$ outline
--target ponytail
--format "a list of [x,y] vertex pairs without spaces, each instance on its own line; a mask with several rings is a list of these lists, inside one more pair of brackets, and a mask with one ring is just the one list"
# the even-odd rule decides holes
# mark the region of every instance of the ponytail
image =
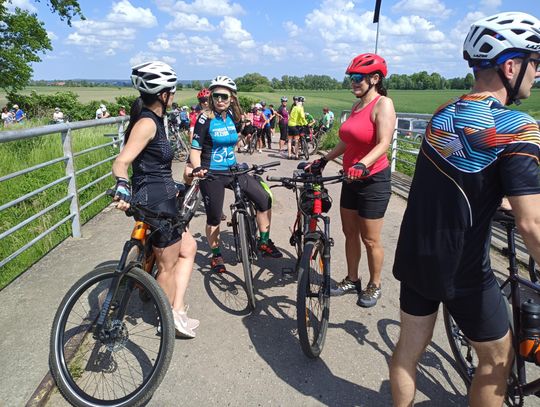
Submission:
[[144,93],[140,93],[140,96],[135,100],[131,106],[130,111],[130,118],[128,126],[124,133],[124,142],[127,143],[130,134],[134,126],[139,119],[144,105],[148,105],[153,104],[157,99],[158,101],[158,96],[156,95]]
[[387,96],[387,90],[384,85],[383,83],[384,81],[384,77],[381,71],[377,71],[374,73],[378,74],[380,79],[379,80],[375,86],[376,90],[379,94],[383,96]]

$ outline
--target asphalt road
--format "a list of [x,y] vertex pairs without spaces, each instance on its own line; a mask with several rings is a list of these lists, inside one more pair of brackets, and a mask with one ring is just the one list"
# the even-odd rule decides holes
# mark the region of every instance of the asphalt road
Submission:
[[[230,264],[234,257],[231,247],[231,230],[222,224],[223,251],[229,273],[217,275],[209,272],[209,251],[204,234],[205,216],[201,214],[192,220],[191,230],[198,243],[198,251],[187,299],[191,316],[201,320],[196,339],[176,341],[173,359],[166,377],[148,405],[155,406],[391,406],[388,365],[399,331],[398,283],[390,274],[400,223],[407,202],[393,194],[385,219],[383,238],[386,255],[383,273],[383,295],[376,307],[369,309],[358,308],[355,294],[331,299],[330,324],[324,349],[319,360],[308,360],[301,351],[297,337],[295,315],[296,275],[290,271],[294,268],[294,252],[288,241],[295,208],[293,192],[280,188],[275,191],[271,237],[284,253],[284,259],[259,259],[255,265],[258,305],[253,313],[248,312],[246,295],[241,284],[241,265]],[[48,370],[47,362],[50,325],[61,298],[78,278],[100,264],[118,259],[123,242],[129,235],[134,221],[109,207],[83,227],[83,238],[67,240],[0,293],[2,334],[0,338],[0,406],[21,406],[29,401]],[[418,372],[417,406],[466,406],[465,387],[451,363],[451,355],[440,318],[433,340],[421,362]],[[335,202],[330,212],[335,245],[332,250],[332,277],[335,282],[346,276],[344,245],[339,216],[339,184],[328,187]],[[250,156],[239,156],[241,161],[262,163],[281,159],[273,150]],[[297,161],[282,160],[282,165],[269,175],[292,175]],[[48,406],[68,405],[55,390],[48,401]],[[506,269],[500,257],[494,252],[494,266],[499,270]],[[327,175],[337,173],[339,166],[331,162],[325,171]],[[362,278],[368,276],[366,263],[363,257],[360,266]],[[180,180],[181,166],[175,164],[175,174]],[[232,191],[225,196],[228,203],[232,198]]]

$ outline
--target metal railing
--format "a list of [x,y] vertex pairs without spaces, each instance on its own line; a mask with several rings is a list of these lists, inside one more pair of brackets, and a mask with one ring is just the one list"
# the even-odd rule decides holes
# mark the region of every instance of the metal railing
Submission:
[[[0,143],[4,143],[36,137],[59,133],[61,137],[63,152],[62,156],[0,177],[0,183],[4,182],[29,173],[63,162],[65,167],[65,175],[52,181],[45,185],[0,206],[0,213],[21,203],[29,200],[57,185],[67,183],[67,194],[47,207],[0,233],[0,240],[6,238],[27,225],[35,221],[66,202],[70,203],[69,214],[59,221],[45,230],[33,239],[17,249],[5,258],[0,260],[0,267],[5,265],[67,222],[71,222],[71,233],[73,237],[81,237],[81,212],[105,195],[106,190],[99,193],[83,205],[79,205],[79,197],[80,193],[111,176],[111,171],[91,181],[85,185],[79,187],[77,183],[77,176],[115,159],[117,154],[83,168],[76,170],[74,163],[75,158],[106,147],[118,145],[118,140],[122,140],[125,123],[129,120],[129,116],[58,124],[20,130],[4,131],[0,133]],[[72,149],[73,130],[102,126],[118,124],[117,139],[77,152]]]

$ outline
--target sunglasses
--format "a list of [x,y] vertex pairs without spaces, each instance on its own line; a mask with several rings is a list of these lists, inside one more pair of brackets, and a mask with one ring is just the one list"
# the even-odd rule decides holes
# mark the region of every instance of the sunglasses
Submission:
[[534,65],[535,63],[536,69],[537,73],[538,72],[540,67],[540,59],[538,58],[529,58],[529,62],[533,62]]
[[351,81],[352,82],[357,84],[361,82],[366,76],[365,74],[355,73],[354,74],[350,74],[349,77]]
[[208,97],[200,97],[202,98],[198,98],[198,100],[200,103],[204,103],[208,102]]
[[226,101],[229,99],[230,95],[226,93],[212,93],[212,96],[214,100],[218,100],[221,99],[222,101]]

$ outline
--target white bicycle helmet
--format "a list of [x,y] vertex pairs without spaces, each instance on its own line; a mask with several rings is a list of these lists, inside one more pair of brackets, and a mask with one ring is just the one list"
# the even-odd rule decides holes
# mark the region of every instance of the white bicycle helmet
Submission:
[[[540,22],[535,16],[520,12],[505,12],[481,19],[472,24],[469,32],[463,44],[463,58],[469,62],[469,66],[484,65],[482,66],[496,65],[504,62],[504,60],[497,61],[497,58],[504,54],[513,52],[524,53],[540,52]],[[509,58],[518,56],[514,55]]]
[[157,94],[165,90],[172,92],[176,92],[177,76],[172,67],[165,63],[158,61],[152,61],[137,65],[132,68],[131,80],[135,88],[141,92],[151,94]]
[[232,91],[233,92],[237,92],[237,87],[234,81],[228,77],[226,76],[216,76],[211,82],[209,89],[210,90],[217,87],[223,87],[228,89]]

